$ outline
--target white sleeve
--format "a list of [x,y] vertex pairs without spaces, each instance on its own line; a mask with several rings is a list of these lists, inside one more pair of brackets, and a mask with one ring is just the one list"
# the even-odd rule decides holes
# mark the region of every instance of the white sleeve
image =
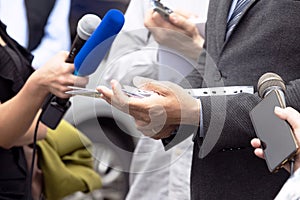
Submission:
[[298,169],[287,181],[282,188],[277,196],[276,196],[275,200],[299,200],[300,198],[300,169]]
[[40,67],[49,59],[59,51],[63,50],[68,51],[70,48],[71,42],[69,26],[70,0],[57,0],[49,16],[47,23],[45,27],[45,34],[40,43],[38,47],[32,51],[34,58],[32,65],[36,69]]
[[125,23],[123,29],[118,35],[113,44],[106,59],[101,62],[100,67],[102,73],[101,80],[102,81],[97,83],[110,86],[109,82],[113,79],[119,80],[123,84],[131,84],[133,77],[137,75],[152,78],[156,78],[157,76],[157,44],[150,35],[148,30],[144,26],[144,17],[148,9],[151,9],[150,0],[131,0],[129,5],[125,14]]

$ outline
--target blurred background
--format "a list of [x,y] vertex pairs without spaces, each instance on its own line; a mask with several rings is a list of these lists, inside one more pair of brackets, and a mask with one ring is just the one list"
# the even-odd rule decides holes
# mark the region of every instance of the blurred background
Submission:
[[127,8],[130,1],[131,0],[78,0],[71,0],[71,8],[69,20],[70,24],[71,36],[72,40],[75,38],[76,34],[76,29],[78,21],[83,15],[88,14],[95,14],[97,15],[102,19],[106,12],[111,9],[117,9],[124,13],[125,13]]
[[[123,113],[118,113],[118,110],[113,111],[111,107],[105,102],[101,100],[95,100],[91,98],[77,96],[73,98],[72,106],[64,118],[90,138],[93,143],[93,155],[95,158],[95,170],[101,175],[103,187],[99,190],[96,190],[88,194],[78,192],[63,199],[66,200],[90,200],[94,199],[101,200],[121,200],[125,198],[129,188],[129,177],[128,173],[132,155],[137,139],[131,135],[137,134],[135,128],[134,123]],[[72,0],[69,19],[71,39],[73,41],[76,35],[77,24],[80,18],[86,14],[96,14],[102,19],[108,10],[113,9],[117,9],[125,14],[128,5],[131,0]],[[90,83],[98,80],[90,79]],[[99,110],[94,110],[95,108],[99,108]],[[97,78],[97,75],[92,76]]]

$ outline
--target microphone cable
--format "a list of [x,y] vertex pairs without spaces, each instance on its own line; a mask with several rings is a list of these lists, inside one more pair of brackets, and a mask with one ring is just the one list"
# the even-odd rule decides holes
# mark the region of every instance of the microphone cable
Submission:
[[290,166],[290,177],[293,175],[294,171],[295,157],[292,157],[289,162]]
[[37,150],[37,138],[38,130],[42,114],[41,112],[36,123],[35,129],[34,132],[33,143],[29,146],[32,146],[32,156],[31,165],[29,173],[29,178],[27,192],[28,192],[27,196],[27,200],[32,200],[32,183],[34,168],[35,159]]

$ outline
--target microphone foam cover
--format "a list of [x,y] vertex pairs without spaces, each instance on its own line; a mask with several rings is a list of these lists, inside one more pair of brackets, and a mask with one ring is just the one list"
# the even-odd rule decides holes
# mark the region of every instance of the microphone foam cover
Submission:
[[123,14],[121,11],[114,9],[110,9],[103,18],[100,24],[86,42],[77,55],[74,62],[75,66],[75,73],[80,76],[84,76],[92,74],[97,68],[100,63],[103,59],[110,48],[113,41],[122,28],[124,24],[125,19]]
[[262,98],[264,98],[265,93],[267,92],[269,88],[275,87],[279,88],[284,92],[286,91],[286,87],[284,82],[282,78],[278,75],[274,73],[270,72],[264,74],[259,78],[257,86],[259,96]]

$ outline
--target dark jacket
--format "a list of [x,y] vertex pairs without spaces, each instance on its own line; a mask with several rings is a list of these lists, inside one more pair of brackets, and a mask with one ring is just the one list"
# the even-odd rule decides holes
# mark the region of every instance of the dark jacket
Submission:
[[[210,0],[206,33],[205,50],[199,60],[201,72],[204,68],[204,74],[194,73],[188,79],[194,83],[198,79],[198,87],[229,86],[249,85],[256,86],[260,76],[267,72],[274,72],[281,76],[287,83],[286,101],[288,105],[300,110],[300,55],[300,22],[300,1],[292,0],[252,0],[229,38],[225,42],[225,36],[227,17],[231,4],[231,0]],[[250,141],[255,135],[249,116],[249,112],[260,100],[257,94],[252,95],[243,93],[239,95],[206,97],[201,97],[205,137],[203,141],[197,134],[194,139],[195,143],[191,179],[191,187],[192,199],[231,199],[260,199],[265,200],[274,198],[289,175],[283,170],[273,175],[268,171],[265,161],[256,157],[250,145]]]
[[[10,38],[9,38],[5,30],[6,27],[0,22],[0,35],[7,45],[5,47],[0,45],[0,101],[3,103],[13,97],[22,87],[30,75],[34,70],[30,64],[32,60],[32,55]],[[27,168],[24,153],[22,147],[14,147],[8,150],[0,147],[0,158],[2,162],[0,166],[0,200],[8,200],[25,199],[28,191],[27,184],[28,179],[27,172]]]

